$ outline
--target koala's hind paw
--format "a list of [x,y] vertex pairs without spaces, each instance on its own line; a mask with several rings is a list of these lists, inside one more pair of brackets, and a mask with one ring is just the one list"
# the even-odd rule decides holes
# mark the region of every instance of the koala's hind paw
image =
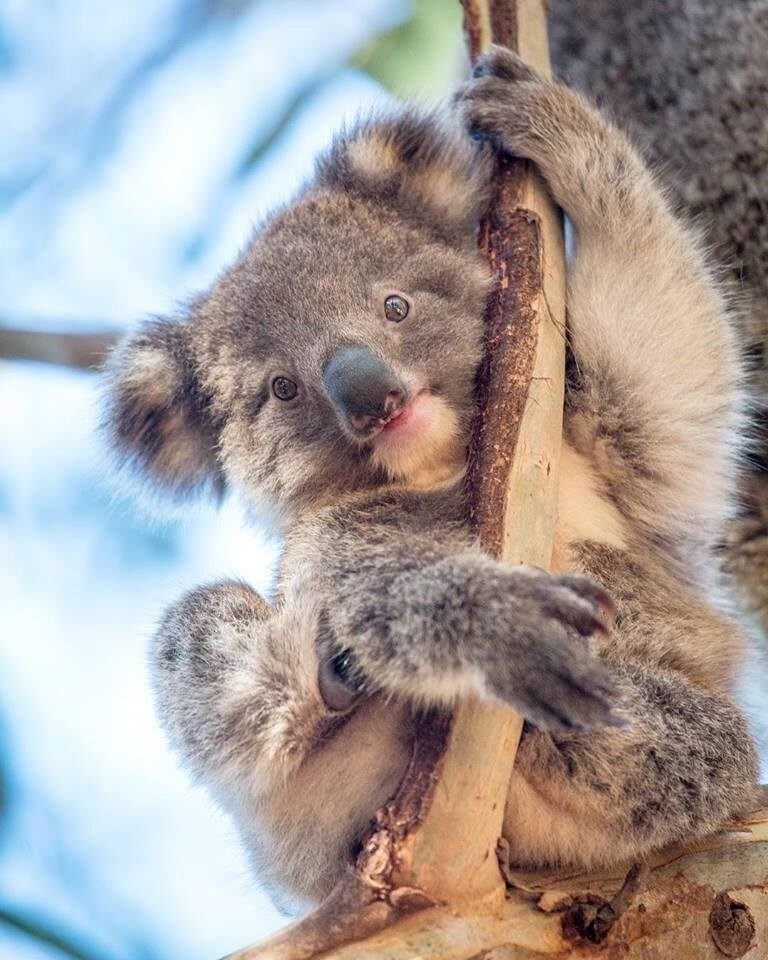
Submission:
[[583,638],[607,632],[613,613],[613,603],[604,590],[587,578],[576,576],[556,577],[526,568],[514,571],[518,605],[509,645],[494,656],[486,668],[487,683],[492,693],[514,706],[539,728],[554,731],[624,725],[618,688],[611,674],[592,652]]

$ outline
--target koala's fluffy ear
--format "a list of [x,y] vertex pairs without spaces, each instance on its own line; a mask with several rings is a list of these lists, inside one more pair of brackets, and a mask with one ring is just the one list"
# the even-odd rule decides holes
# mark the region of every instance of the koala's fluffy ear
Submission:
[[143,323],[115,348],[106,366],[104,375],[105,413],[103,423],[110,444],[122,464],[134,466],[158,488],[178,499],[206,489],[219,493],[223,490],[223,476],[216,456],[218,433],[210,409],[210,399],[201,392],[188,345],[189,328],[186,320],[153,319]]
[[357,194],[373,201],[383,201],[388,205],[397,204],[405,216],[418,216],[452,240],[471,232],[488,201],[492,163],[490,153],[471,141],[458,126],[457,121],[446,113],[421,111],[411,106],[362,120],[337,136],[329,150],[319,158],[317,165],[317,183]]

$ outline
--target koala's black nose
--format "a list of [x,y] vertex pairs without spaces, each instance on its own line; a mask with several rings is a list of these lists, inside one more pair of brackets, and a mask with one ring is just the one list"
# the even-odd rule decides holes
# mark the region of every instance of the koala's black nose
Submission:
[[323,372],[323,382],[329,397],[355,430],[366,430],[377,421],[388,419],[403,406],[406,398],[406,389],[392,369],[371,351],[364,347],[350,347],[341,348],[331,357]]

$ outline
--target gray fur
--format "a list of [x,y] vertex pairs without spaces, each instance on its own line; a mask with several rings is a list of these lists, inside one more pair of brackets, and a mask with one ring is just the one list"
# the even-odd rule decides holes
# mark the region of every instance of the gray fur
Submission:
[[[474,226],[488,189],[489,157],[445,122],[406,111],[353,128],[337,140],[298,199],[265,223],[239,261],[175,324],[145,327],[124,345],[110,368],[108,422],[117,444],[177,491],[199,482],[201,465],[253,499],[273,502],[285,524],[286,544],[273,608],[240,583],[199,587],[169,610],[154,643],[153,670],[161,718],[175,746],[234,816],[257,869],[285,903],[322,896],[337,877],[374,811],[392,793],[407,763],[412,709],[470,695],[500,699],[521,709],[530,721],[510,787],[505,833],[519,863],[607,864],[624,855],[641,856],[671,839],[706,833],[750,803],[756,770],[753,745],[728,692],[742,654],[739,627],[712,604],[713,550],[728,515],[741,408],[739,356],[721,293],[694,238],[674,216],[642,161],[622,134],[567,88],[541,81],[507,51],[494,48],[458,96],[458,111],[472,135],[536,161],[578,231],[577,255],[568,281],[571,363],[554,574],[503,566],[480,552],[464,524],[461,478],[473,405],[473,380],[481,349],[486,272],[475,249]],[[347,428],[337,392],[323,385],[330,358],[347,347],[365,347],[400,379],[426,419],[413,438],[393,442],[383,419],[363,438]],[[408,296],[412,309],[402,324],[387,323],[382,302],[392,291]],[[269,392],[276,373],[299,383],[297,399],[283,402]],[[174,456],[158,459],[158,434],[140,426],[160,422]],[[195,442],[215,436],[216,458],[194,456]],[[607,590],[615,595],[617,621],[612,630]],[[169,349],[171,328],[185,346]]]

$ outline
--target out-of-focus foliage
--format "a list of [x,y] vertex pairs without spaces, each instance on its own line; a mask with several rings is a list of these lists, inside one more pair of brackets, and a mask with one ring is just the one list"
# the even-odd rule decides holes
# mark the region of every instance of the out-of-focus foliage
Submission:
[[364,70],[395,95],[402,98],[435,99],[444,98],[454,85],[461,70],[464,56],[461,27],[461,9],[458,0],[414,0],[411,16],[407,20],[376,38],[351,58],[351,64]]
[[[384,31],[367,42],[349,58],[348,65],[361,70],[398,98],[431,102],[443,99],[449,94],[462,70],[464,56],[461,7],[458,0],[413,0],[409,17],[391,29]],[[296,91],[273,126],[255,143],[245,161],[245,167],[257,164],[321,87],[333,79],[337,72],[314,78]]]

